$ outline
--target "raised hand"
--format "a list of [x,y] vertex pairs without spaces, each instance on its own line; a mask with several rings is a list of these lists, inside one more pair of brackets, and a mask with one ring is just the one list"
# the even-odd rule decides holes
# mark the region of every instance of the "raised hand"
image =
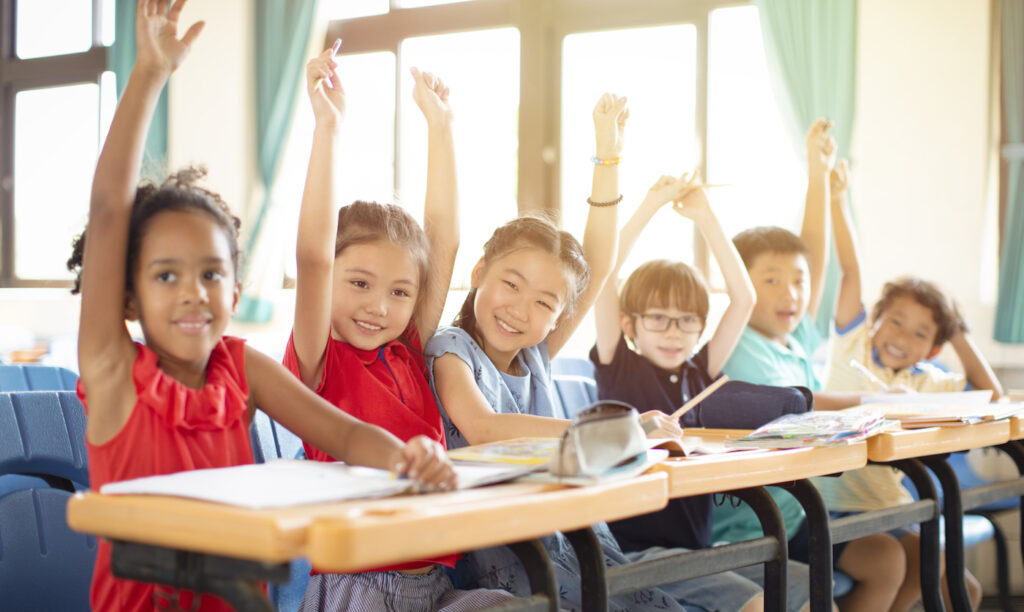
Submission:
[[619,97],[610,93],[605,93],[598,101],[593,111],[596,141],[596,156],[601,159],[610,159],[620,157],[623,148],[624,128],[629,115],[625,97]]
[[710,206],[706,196],[706,193],[701,184],[699,170],[692,173],[685,174],[679,179],[680,187],[680,195],[673,204],[673,210],[684,217],[696,220],[703,218],[710,212]]
[[400,455],[392,464],[395,472],[408,477],[414,481],[418,489],[427,491],[448,490],[454,490],[457,485],[456,475],[443,447],[436,442],[424,436],[420,435],[412,438],[400,450]]
[[830,195],[833,200],[839,199],[848,187],[848,161],[842,158],[830,172]]
[[828,132],[834,124],[825,118],[819,118],[812,125],[807,134],[805,143],[809,165],[814,169],[822,171],[829,171],[834,167],[836,151],[836,141]]
[[333,48],[328,48],[307,63],[306,70],[307,91],[312,104],[317,124],[332,127],[340,125],[346,111],[346,95],[336,71],[338,65],[332,56]]
[[169,0],[139,0],[137,4],[136,28],[137,48],[136,68],[151,71],[165,78],[181,64],[190,52],[192,43],[197,39],[206,22],[200,21],[190,26],[181,39],[177,39],[178,20],[187,0],[175,0],[168,10]]
[[412,67],[410,71],[415,81],[413,92],[413,97],[429,124],[435,125],[451,121],[452,117],[452,111],[449,101],[449,89],[440,78],[431,73],[421,72],[417,67]]

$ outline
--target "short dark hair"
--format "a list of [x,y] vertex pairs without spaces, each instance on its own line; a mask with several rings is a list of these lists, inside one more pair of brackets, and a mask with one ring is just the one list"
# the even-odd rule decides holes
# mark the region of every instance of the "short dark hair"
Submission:
[[638,267],[627,279],[621,289],[619,302],[620,312],[625,314],[642,313],[649,308],[676,308],[697,314],[702,320],[706,320],[709,309],[709,293],[707,285],[700,272],[681,262],[660,259],[647,262]]
[[[180,170],[170,175],[159,185],[151,181],[144,181],[137,188],[131,211],[126,259],[125,287],[128,292],[133,290],[134,275],[141,243],[150,222],[159,213],[170,211],[203,213],[212,218],[225,234],[228,240],[233,270],[237,278],[240,255],[238,237],[241,220],[233,214],[219,195],[197,184],[206,175],[208,170],[201,166],[192,166]],[[80,290],[83,259],[87,229],[73,240],[71,257],[67,261],[67,267],[75,276],[72,294],[77,294]]]
[[792,254],[797,253],[809,258],[810,253],[805,243],[800,237],[785,229],[775,226],[761,226],[742,231],[733,238],[733,242],[745,266],[749,270],[758,256],[764,253]]
[[871,315],[872,321],[877,321],[885,311],[900,297],[909,297],[922,306],[930,310],[937,328],[937,332],[933,343],[933,347],[941,346],[952,337],[960,325],[959,317],[948,297],[933,283],[916,277],[907,276],[895,279],[886,283],[883,288],[881,297],[873,306]]

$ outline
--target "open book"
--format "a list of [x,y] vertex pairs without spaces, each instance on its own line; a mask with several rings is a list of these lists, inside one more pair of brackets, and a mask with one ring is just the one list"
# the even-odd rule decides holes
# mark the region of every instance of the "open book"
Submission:
[[787,414],[772,421],[755,430],[746,436],[725,441],[726,446],[774,448],[791,448],[807,446],[834,446],[848,444],[865,438],[875,434],[885,426],[887,421],[880,413],[869,411],[841,411],[809,412],[801,414]]
[[[146,494],[184,497],[256,509],[283,507],[365,498],[383,497],[412,491],[414,482],[404,478],[396,478],[388,471],[336,463],[301,460],[279,459],[267,463],[188,471],[110,483],[102,486],[100,492],[104,494]],[[460,489],[511,480],[535,469],[529,466],[463,464],[455,463]]]

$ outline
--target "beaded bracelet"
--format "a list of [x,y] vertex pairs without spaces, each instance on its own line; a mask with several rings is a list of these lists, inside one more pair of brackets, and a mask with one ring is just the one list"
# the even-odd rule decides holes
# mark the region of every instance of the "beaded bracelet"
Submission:
[[606,158],[601,158],[596,156],[592,156],[591,160],[594,164],[607,167],[612,166],[617,166],[620,161],[620,157]]
[[622,201],[623,195],[620,194],[616,199],[610,201],[604,202],[596,202],[588,197],[586,201],[590,205],[596,207],[609,207],[617,205]]

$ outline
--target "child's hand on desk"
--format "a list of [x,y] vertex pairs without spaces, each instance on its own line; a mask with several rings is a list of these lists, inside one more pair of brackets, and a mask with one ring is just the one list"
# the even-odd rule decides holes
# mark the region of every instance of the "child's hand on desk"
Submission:
[[683,431],[676,420],[669,415],[657,410],[653,410],[641,414],[641,420],[648,437],[653,438],[678,438],[683,435]]
[[408,441],[403,448],[399,450],[400,455],[392,463],[397,474],[406,476],[414,481],[417,489],[427,491],[439,491],[454,490],[457,485],[455,472],[442,446],[436,442],[424,436],[416,436]]

